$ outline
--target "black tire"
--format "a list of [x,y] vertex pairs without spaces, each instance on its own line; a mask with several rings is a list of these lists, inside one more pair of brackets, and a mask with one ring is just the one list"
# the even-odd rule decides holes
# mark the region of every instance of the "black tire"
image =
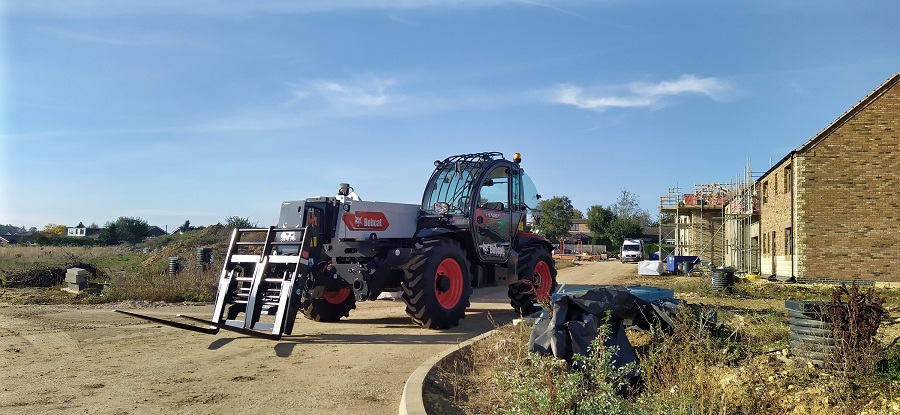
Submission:
[[[520,282],[509,285],[508,292],[511,305],[516,312],[523,316],[529,315],[541,310],[541,307],[535,304],[536,298],[535,289],[543,290],[546,296],[556,291],[557,286],[555,262],[550,253],[545,247],[538,247],[523,252],[520,256],[519,263],[518,278]],[[550,280],[549,284],[541,278],[541,273],[549,273]]]
[[347,288],[341,288],[340,290],[334,291],[326,291],[325,298],[319,299],[310,299],[300,302],[299,309],[306,318],[314,321],[323,322],[332,322],[337,321],[344,317],[349,317],[349,311],[356,308],[353,291]]
[[402,296],[406,303],[406,311],[415,323],[425,328],[434,329],[445,329],[457,326],[460,319],[465,317],[465,311],[470,304],[470,296],[472,291],[470,263],[462,249],[457,242],[444,238],[423,241],[423,253],[412,259],[406,270],[406,275],[402,285]]

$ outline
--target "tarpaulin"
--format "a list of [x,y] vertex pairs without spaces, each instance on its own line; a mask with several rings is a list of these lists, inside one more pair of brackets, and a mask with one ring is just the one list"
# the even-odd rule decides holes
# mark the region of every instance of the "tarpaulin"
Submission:
[[553,356],[570,361],[574,354],[587,355],[590,344],[599,334],[599,326],[606,321],[610,328],[610,333],[603,345],[607,346],[618,346],[618,352],[614,366],[621,367],[636,360],[636,355],[625,334],[625,327],[634,325],[646,330],[657,324],[665,330],[674,325],[673,314],[678,304],[677,300],[669,299],[648,302],[630,293],[626,287],[617,285],[599,286],[583,292],[558,296],[554,299],[552,316],[542,319],[534,326],[529,343],[529,351]]

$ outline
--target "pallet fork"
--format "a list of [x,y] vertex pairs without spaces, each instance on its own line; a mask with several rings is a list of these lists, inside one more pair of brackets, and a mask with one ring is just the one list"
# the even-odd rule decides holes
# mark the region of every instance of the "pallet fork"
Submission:
[[[315,256],[310,253],[311,249],[317,248],[317,238],[312,227],[298,228],[277,228],[271,226],[266,229],[234,229],[220,277],[212,319],[206,320],[184,315],[176,315],[181,318],[211,325],[202,327],[121,310],[113,311],[177,328],[208,334],[216,334],[222,329],[256,337],[278,340],[285,334],[291,334],[298,309],[296,302],[300,301],[307,274],[314,265]],[[274,322],[260,322],[262,314],[274,315]],[[237,319],[242,312],[243,318]]]

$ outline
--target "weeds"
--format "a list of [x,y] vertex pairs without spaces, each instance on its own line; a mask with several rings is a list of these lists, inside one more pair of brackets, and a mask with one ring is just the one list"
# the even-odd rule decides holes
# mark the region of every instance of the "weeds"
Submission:
[[[12,301],[31,304],[94,303],[128,300],[141,300],[174,302],[195,301],[206,302],[214,300],[221,260],[215,261],[203,270],[196,258],[196,247],[201,246],[214,246],[215,258],[222,259],[228,240],[229,230],[222,226],[214,225],[203,230],[180,235],[170,235],[135,246],[126,245],[107,247],[37,247],[29,246],[0,248],[0,275],[4,275],[4,287],[16,288],[32,287],[31,292],[16,295]],[[59,292],[67,270],[74,267],[88,270],[91,289],[76,296]],[[179,256],[183,258],[182,271],[174,278],[166,274],[168,256]],[[33,287],[44,287],[50,290],[34,290]]]
[[628,364],[616,369],[614,362],[618,351],[616,347],[604,346],[604,342],[609,335],[609,325],[603,325],[599,337],[592,340],[588,356],[576,355],[571,367],[564,361],[530,352],[523,363],[507,370],[497,372],[494,378],[501,389],[509,392],[505,400],[506,404],[502,411],[507,414],[574,414],[635,413],[635,410],[621,392],[628,389],[630,376],[635,371],[634,364]]
[[[648,332],[629,330],[628,336],[640,359],[639,372],[643,381],[638,388],[627,387],[612,361],[616,350],[603,347],[600,337],[593,343],[589,357],[580,357],[577,364],[568,365],[563,361],[526,352],[529,331],[520,327],[502,327],[496,335],[473,345],[452,364],[457,377],[447,382],[458,388],[449,395],[457,412],[440,410],[434,413],[573,414],[581,413],[662,414],[755,414],[759,413],[876,414],[894,411],[900,404],[900,344],[893,344],[885,350],[874,333],[885,309],[883,290],[777,284],[752,284],[743,295],[766,298],[766,290],[772,290],[772,297],[791,298],[835,298],[833,310],[842,310],[844,321],[837,330],[839,340],[852,335],[863,337],[845,342],[856,346],[846,350],[855,356],[842,360],[844,366],[857,365],[853,370],[833,371],[817,368],[789,355],[788,317],[783,310],[744,310],[731,307],[697,308],[682,307],[676,316],[676,327],[669,332],[655,328]],[[707,282],[683,281],[679,284],[694,292]],[[703,318],[712,312],[717,314],[717,319]],[[854,371],[868,368],[865,375]]]
[[855,376],[867,376],[873,374],[878,361],[872,357],[883,355],[884,350],[876,335],[881,324],[888,315],[884,308],[885,298],[876,294],[873,288],[869,288],[865,291],[860,291],[859,286],[854,284],[848,288],[846,284],[842,284],[833,290],[831,302],[826,304],[823,313],[826,320],[830,322],[833,333],[837,346],[831,360],[831,364],[840,372]]

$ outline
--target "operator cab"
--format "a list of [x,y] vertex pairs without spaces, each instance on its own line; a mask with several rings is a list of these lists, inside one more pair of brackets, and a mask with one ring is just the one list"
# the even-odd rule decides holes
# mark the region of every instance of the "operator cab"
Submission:
[[471,232],[479,260],[485,263],[505,263],[509,257],[516,233],[523,230],[527,217],[538,218],[540,214],[538,201],[540,197],[532,181],[519,165],[517,156],[513,161],[505,159],[501,153],[480,153],[450,157],[435,163],[436,168],[426,188],[421,207],[424,214],[419,228],[452,228]]

